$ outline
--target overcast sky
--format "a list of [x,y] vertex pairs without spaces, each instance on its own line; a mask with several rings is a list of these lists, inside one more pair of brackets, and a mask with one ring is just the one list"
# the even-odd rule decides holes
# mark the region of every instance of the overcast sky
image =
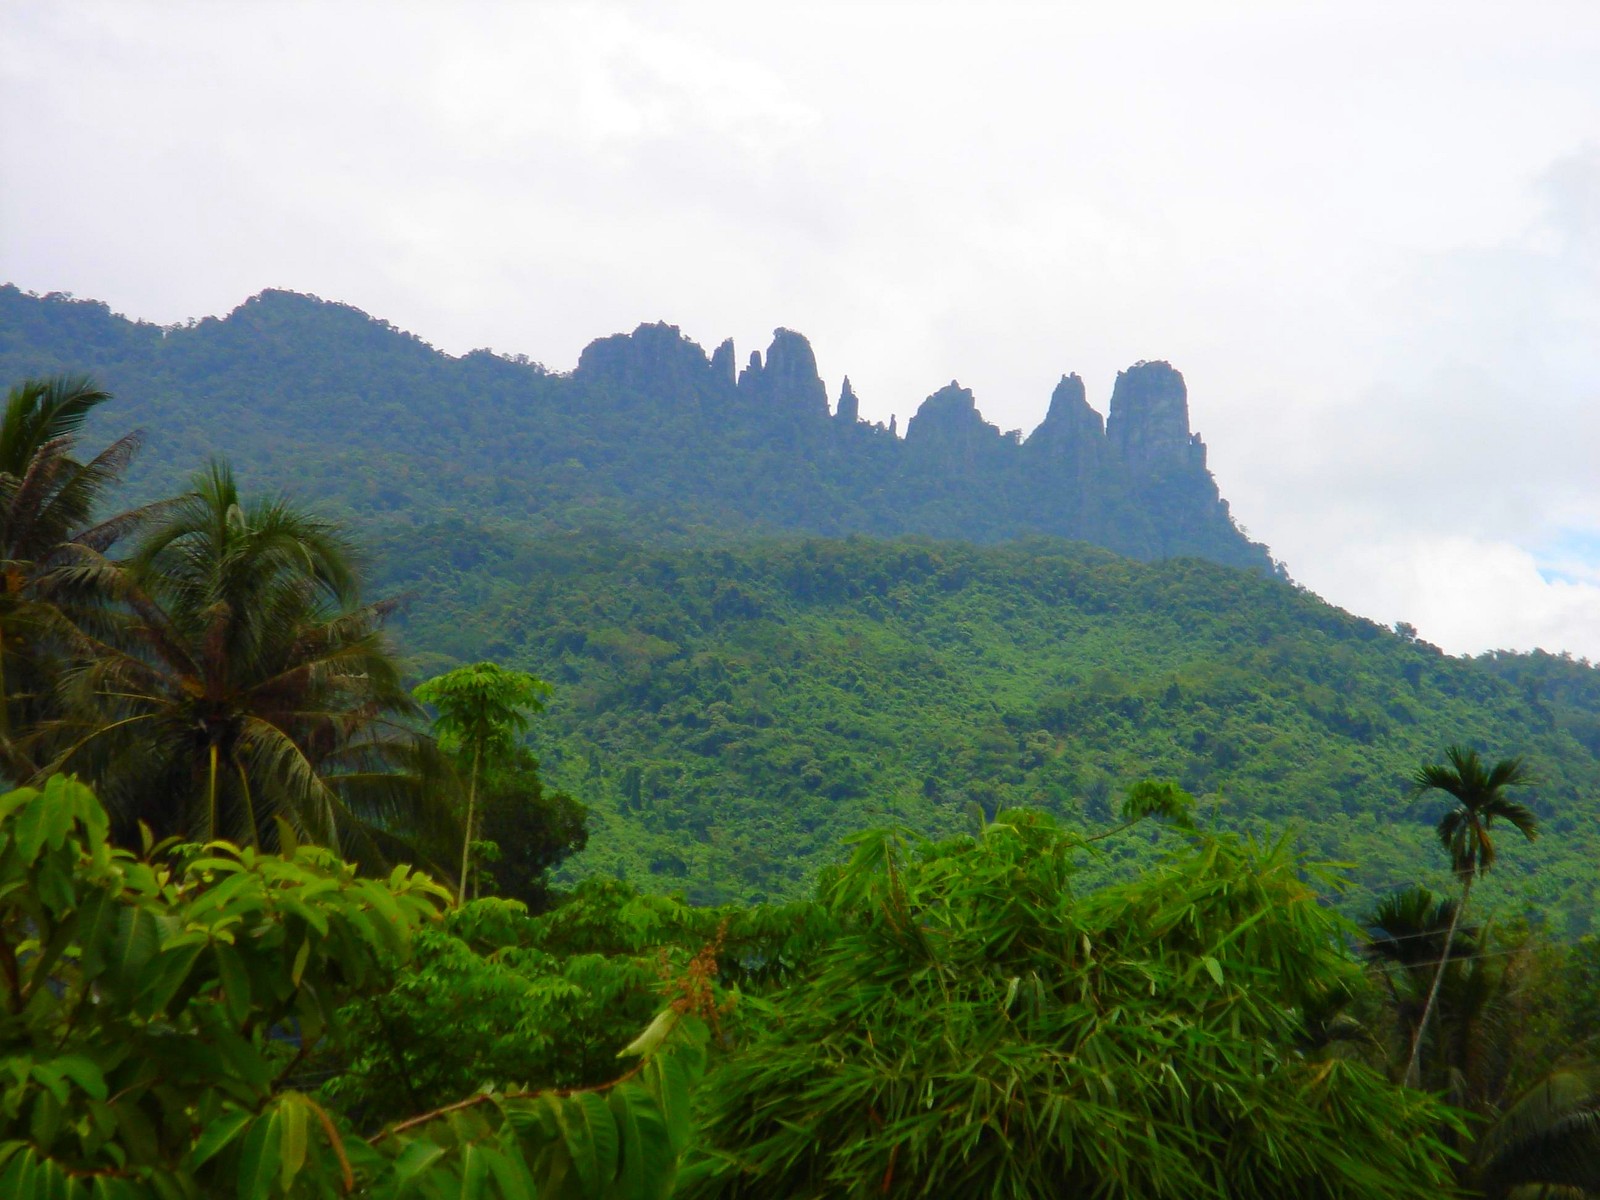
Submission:
[[227,311],[268,286],[354,303],[453,353],[487,345],[569,370],[590,339],[665,319],[708,347],[731,334],[743,358],[781,324],[810,337],[832,396],[847,372],[869,418],[907,417],[925,395],[956,377],[1000,427],[1033,429],[1060,374],[1077,370],[1104,412],[1116,371],[1140,359],[1167,358],[1187,376],[1193,421],[1236,516],[1319,595],[1384,623],[1404,618],[1451,652],[1539,645],[1600,658],[1600,3],[1057,3],[1052,5],[780,4],[167,3],[0,0],[0,280],[106,300],[116,311],[162,323]]

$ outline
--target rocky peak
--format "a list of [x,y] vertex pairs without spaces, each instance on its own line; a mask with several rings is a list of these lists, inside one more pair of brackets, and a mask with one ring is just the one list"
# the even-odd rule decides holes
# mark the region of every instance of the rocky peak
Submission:
[[1105,441],[1105,429],[1102,416],[1087,402],[1084,381],[1075,373],[1062,376],[1052,395],[1046,417],[1027,440],[1029,446],[1059,454],[1088,450],[1098,451]]
[[1171,465],[1204,465],[1204,448],[1198,437],[1190,433],[1186,387],[1182,375],[1165,362],[1140,362],[1117,375],[1106,426],[1107,439],[1128,466],[1144,471]]
[[718,345],[711,358],[710,363],[713,374],[731,388],[736,385],[735,349],[733,339],[728,338]]
[[852,388],[849,378],[845,375],[835,411],[835,419],[847,424],[855,424],[859,419],[859,400]]
[[806,416],[827,416],[829,410],[825,387],[818,374],[814,352],[806,338],[798,333],[780,327],[775,332],[763,367],[760,353],[752,353],[749,365],[738,379],[739,392],[753,400]]
[[670,394],[686,389],[696,389],[709,383],[711,366],[702,347],[682,336],[678,327],[662,323],[641,325],[631,334],[620,334],[596,340],[583,350],[574,375],[580,379],[643,392]]
[[973,393],[953,380],[950,384],[926,398],[907,424],[906,443],[967,442],[988,437],[998,439],[1000,435],[997,427],[984,421],[976,406]]

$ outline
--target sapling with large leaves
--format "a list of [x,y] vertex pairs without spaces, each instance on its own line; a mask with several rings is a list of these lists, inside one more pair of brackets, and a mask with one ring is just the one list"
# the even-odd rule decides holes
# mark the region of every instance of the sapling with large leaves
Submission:
[[461,863],[456,904],[464,903],[468,894],[479,781],[486,760],[496,755],[510,755],[515,749],[517,737],[527,730],[531,714],[541,711],[551,687],[532,674],[509,669],[487,661],[465,666],[426,681],[414,690],[416,698],[436,711],[434,725],[442,745],[469,760],[466,811],[463,825]]

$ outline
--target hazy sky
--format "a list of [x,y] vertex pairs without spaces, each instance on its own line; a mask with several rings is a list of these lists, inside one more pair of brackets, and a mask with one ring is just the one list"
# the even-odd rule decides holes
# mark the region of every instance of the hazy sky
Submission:
[[568,370],[592,338],[664,318],[707,346],[734,335],[742,358],[782,324],[809,335],[832,394],[848,372],[868,417],[908,416],[923,396],[957,377],[1001,428],[1034,427],[1060,374],[1078,370],[1103,412],[1116,371],[1139,359],[1168,358],[1188,379],[1193,420],[1236,516],[1318,594],[1379,621],[1407,620],[1451,652],[1540,645],[1600,659],[1600,3],[1338,3],[796,4],[155,3],[0,0],[0,281],[103,299],[127,315],[165,322],[226,311],[268,286],[354,303],[455,354],[484,344]]

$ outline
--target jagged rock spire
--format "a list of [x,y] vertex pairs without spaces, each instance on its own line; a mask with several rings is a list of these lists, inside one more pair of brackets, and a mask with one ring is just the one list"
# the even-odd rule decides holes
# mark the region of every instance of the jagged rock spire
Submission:
[[859,419],[859,400],[853,390],[848,376],[845,375],[835,412],[835,419],[846,424],[855,424]]
[[1190,432],[1186,385],[1181,374],[1164,361],[1140,362],[1117,375],[1106,427],[1107,439],[1126,464],[1145,472],[1165,465],[1182,464],[1205,467],[1204,444]]
[[1105,441],[1104,420],[1088,403],[1084,381],[1075,373],[1063,376],[1053,392],[1046,417],[1029,438],[1027,444],[1036,449],[1044,449],[1056,454],[1083,451],[1098,453]]
[[781,328],[775,330],[763,367],[759,353],[752,353],[750,364],[738,378],[739,392],[755,401],[804,416],[828,416],[826,389],[818,374],[814,352],[806,338],[795,332]]
[[720,380],[725,381],[728,386],[732,387],[736,385],[735,349],[733,339],[727,337],[714,351],[710,361],[713,374]]

